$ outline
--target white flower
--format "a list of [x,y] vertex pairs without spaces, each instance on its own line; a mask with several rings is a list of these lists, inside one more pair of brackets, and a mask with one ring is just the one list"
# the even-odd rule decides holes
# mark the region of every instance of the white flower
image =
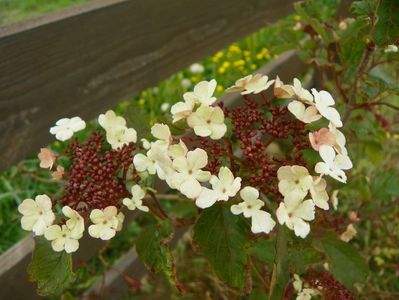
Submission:
[[386,53],[395,53],[399,51],[399,50],[398,46],[397,46],[393,44],[389,45],[384,49],[385,54]]
[[279,168],[277,174],[279,182],[278,186],[279,190],[282,195],[286,196],[292,193],[301,198],[305,197],[309,190],[312,185],[313,180],[307,169],[302,166],[293,165],[295,166],[284,166]]
[[288,104],[288,110],[299,120],[305,123],[311,123],[318,120],[322,117],[318,112],[315,106],[310,106],[306,107],[302,102],[294,100]]
[[349,154],[348,153],[346,147],[345,148],[346,143],[346,139],[343,133],[337,129],[336,128],[331,122],[329,125],[329,131],[334,135],[335,139],[335,143],[333,146],[337,153],[345,155]]
[[52,225],[45,230],[44,235],[47,240],[52,241],[51,245],[54,251],[60,252],[65,250],[68,254],[74,252],[78,249],[79,245],[78,239],[82,236],[76,236],[66,225],[62,225],[62,227],[58,225]]
[[329,92],[323,90],[319,92],[315,89],[311,89],[314,96],[315,104],[316,107],[319,112],[322,116],[328,120],[336,127],[341,127],[343,126],[339,112],[334,108],[330,107],[336,103]]
[[121,213],[118,214],[117,208],[114,206],[109,206],[101,210],[99,209],[93,209],[90,215],[90,218],[94,225],[90,225],[88,229],[90,236],[104,240],[108,240],[114,237],[117,231],[121,229],[121,227],[123,220],[123,214]]
[[226,167],[221,167],[219,171],[218,176],[213,175],[209,181],[212,186],[212,190],[207,188],[203,187],[200,195],[196,200],[196,205],[201,208],[206,208],[211,206],[217,201],[227,201],[231,197],[233,197],[237,194],[241,187],[241,178],[239,177],[234,178],[234,176],[230,169]]
[[274,96],[280,99],[285,99],[292,98],[294,95],[295,94],[292,86],[288,85],[284,85],[283,83],[278,76],[277,76],[275,80],[274,89]]
[[170,106],[170,104],[166,102],[165,102],[161,104],[161,108],[160,106],[162,112],[167,112],[169,110]]
[[158,123],[154,125],[153,125],[151,129],[151,133],[154,137],[158,139],[159,140],[155,142],[158,146],[163,147],[167,149],[172,141],[172,136],[169,128],[166,124],[162,124]]
[[188,89],[192,84],[191,80],[187,78],[183,78],[185,79],[182,79],[181,84],[184,89]]
[[61,141],[65,141],[71,138],[75,132],[82,130],[86,127],[86,123],[79,117],[74,117],[72,118],[63,118],[59,120],[56,122],[56,126],[50,128],[50,133],[54,135],[55,135],[56,139],[60,140]]
[[294,81],[294,85],[292,87],[297,100],[299,100],[311,105],[313,105],[313,97],[311,93],[307,90],[303,88],[300,81],[296,78],[294,78],[293,83]]
[[31,199],[26,199],[18,206],[18,210],[23,216],[21,219],[21,227],[25,230],[29,231],[33,231],[37,236],[43,235],[45,229],[52,224],[55,219],[55,216],[52,210],[52,204],[51,200],[46,194],[35,196],[35,200]]
[[195,85],[194,90],[193,92],[187,92],[183,95],[183,99],[187,102],[185,103],[193,101],[195,105],[195,103],[202,104],[200,105],[207,106],[211,105],[216,101],[216,97],[213,97],[213,94],[216,88],[217,84],[216,80],[212,79],[211,81],[202,81]]
[[323,145],[319,148],[319,153],[324,162],[318,162],[315,167],[315,172],[320,173],[318,174],[328,175],[341,182],[346,183],[347,178],[343,170],[347,170],[353,167],[352,163],[349,157],[345,155],[339,154],[337,156],[334,150],[331,146]]
[[302,291],[303,282],[298,274],[294,274],[294,278],[293,285],[295,291],[298,292]]
[[191,73],[195,74],[199,74],[203,73],[205,69],[203,65],[198,63],[196,63],[192,64],[189,68]]
[[145,195],[145,191],[138,185],[134,185],[131,189],[132,198],[124,198],[123,200],[123,204],[130,210],[135,210],[136,208],[142,211],[146,212],[150,211],[148,207],[143,205],[143,199]]
[[151,148],[151,144],[147,139],[143,138],[141,140],[142,145],[145,150],[149,150]]
[[311,300],[312,296],[317,295],[318,293],[318,292],[314,290],[309,288],[305,288],[299,293],[298,294],[296,300]]
[[258,190],[252,187],[244,187],[240,192],[240,196],[244,201],[238,204],[231,206],[231,212],[236,215],[243,214],[247,218],[251,218],[251,231],[254,233],[261,233],[259,232],[269,233],[274,227],[276,223],[271,217],[269,213],[260,209],[265,203],[259,199],[259,194]]
[[171,112],[173,119],[173,123],[186,118],[187,117],[191,114],[193,109],[195,105],[195,103],[194,99],[187,97],[184,102],[179,102],[175,104],[171,107]]
[[274,80],[268,81],[268,76],[260,74],[255,74],[257,75],[249,75],[236,81],[234,86],[230,87],[231,88],[226,89],[226,92],[239,92],[243,95],[250,94],[250,93],[257,94],[263,91],[268,89],[274,82]]
[[284,202],[280,203],[279,207],[276,212],[278,220],[281,225],[285,224],[289,229],[294,230],[295,235],[304,238],[307,236],[310,231],[310,225],[306,221],[310,221],[314,219],[315,215],[315,206],[312,200],[309,199],[304,201],[298,195],[290,194],[284,197]]
[[325,180],[323,178],[317,177],[313,177],[313,181],[310,190],[311,197],[315,205],[320,208],[324,210],[328,210],[329,209],[329,205],[328,203],[329,197],[326,191],[327,184]]
[[169,146],[168,154],[171,158],[175,159],[178,157],[183,157],[187,155],[188,151],[188,149],[184,142],[181,139],[178,144],[174,144]]
[[213,140],[220,139],[226,133],[227,127],[224,123],[224,113],[220,107],[216,107],[202,106],[195,112],[188,117],[187,122],[189,127],[193,128],[196,135],[203,137],[209,136]]
[[119,116],[116,115],[114,111],[110,110],[109,110],[104,114],[100,114],[98,118],[98,121],[101,127],[102,127],[107,131],[115,127],[125,127],[126,125],[126,121],[123,117]]
[[190,198],[194,198],[198,197],[201,191],[201,186],[199,182],[204,182],[209,180],[211,176],[211,172],[200,170],[207,165],[208,161],[207,153],[202,149],[198,148],[188,152],[186,157],[179,157],[174,160],[172,166],[177,172],[173,174],[171,180],[174,187],[182,192],[186,197]]
[[68,206],[64,206],[62,209],[62,213],[67,217],[70,218],[65,222],[66,226],[74,237],[81,238],[83,234],[84,230],[84,220],[82,216],[81,217],[79,213]]
[[143,172],[148,171],[148,173],[152,175],[157,174],[160,179],[165,179],[165,174],[171,167],[172,162],[164,148],[156,144],[152,144],[150,150],[148,150],[146,155],[140,153],[135,155],[133,159],[133,163],[135,167],[138,172]]
[[132,142],[135,143],[137,140],[137,133],[135,129],[121,126],[117,127],[112,127],[106,130],[106,136],[107,142],[111,145],[112,149],[115,149],[123,147],[123,146]]

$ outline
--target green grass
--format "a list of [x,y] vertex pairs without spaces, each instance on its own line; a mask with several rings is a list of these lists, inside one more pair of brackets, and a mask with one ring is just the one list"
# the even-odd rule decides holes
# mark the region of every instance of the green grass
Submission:
[[81,3],[88,2],[91,0],[0,0],[0,25],[6,25],[18,21],[27,19],[33,17],[43,15],[50,12],[69,6]]

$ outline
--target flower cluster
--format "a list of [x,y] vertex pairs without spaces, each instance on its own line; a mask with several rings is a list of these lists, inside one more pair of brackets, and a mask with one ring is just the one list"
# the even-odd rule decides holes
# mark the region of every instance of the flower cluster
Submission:
[[[87,226],[90,237],[106,240],[113,238],[122,227],[124,219],[123,209],[157,213],[147,202],[147,195],[156,200],[153,187],[147,186],[149,176],[155,176],[192,201],[201,209],[206,209],[214,205],[228,205],[232,214],[250,219],[252,234],[270,233],[276,225],[273,214],[281,225],[285,225],[300,237],[305,238],[310,232],[309,222],[315,219],[315,207],[325,210],[329,210],[326,175],[343,182],[347,180],[344,170],[350,169],[352,165],[345,147],[346,140],[342,132],[337,129],[343,125],[331,95],[327,91],[306,90],[297,78],[292,85],[284,84],[278,77],[271,81],[266,75],[256,74],[239,79],[227,92],[239,92],[244,98],[243,105],[229,110],[221,103],[215,105],[216,99],[213,95],[217,85],[215,80],[199,82],[192,90],[183,94],[183,101],[177,103],[170,108],[174,123],[186,124],[195,134],[190,136],[174,136],[168,124],[157,123],[151,127],[151,137],[141,138],[141,145],[136,144],[137,134],[134,128],[129,128],[125,119],[111,110],[99,116],[98,121],[103,131],[94,131],[85,142],[74,137],[67,148],[66,154],[70,159],[68,166],[57,165],[57,155],[44,147],[40,153],[41,167],[49,169],[58,168],[53,177],[65,179],[65,192],[60,199],[52,199],[44,194],[32,199],[26,199],[19,207],[22,216],[21,222],[23,229],[33,231],[35,235],[42,235],[50,241],[55,251],[75,252]],[[86,125],[78,116],[70,119],[61,119],[50,131],[58,140],[66,141]],[[322,160],[315,165],[314,170],[319,176],[311,175],[302,151],[310,148],[318,152]],[[330,126],[311,132],[306,128],[307,124],[316,122],[324,117]],[[276,100],[269,100],[264,93],[274,84],[273,90]],[[61,205],[61,213],[53,212],[55,204]],[[281,99],[291,100],[287,106],[281,104]],[[226,118],[232,126],[228,133]],[[199,66],[192,66],[199,73]],[[255,96],[261,97],[261,101],[256,101]]]

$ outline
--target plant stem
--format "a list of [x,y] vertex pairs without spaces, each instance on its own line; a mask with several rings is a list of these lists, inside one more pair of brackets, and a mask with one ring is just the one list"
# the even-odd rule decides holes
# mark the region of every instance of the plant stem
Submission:
[[286,228],[282,225],[278,225],[278,230],[275,249],[276,251],[274,259],[272,276],[270,288],[269,293],[269,300],[279,300],[283,299],[286,287],[289,279],[288,266],[288,258],[287,235]]

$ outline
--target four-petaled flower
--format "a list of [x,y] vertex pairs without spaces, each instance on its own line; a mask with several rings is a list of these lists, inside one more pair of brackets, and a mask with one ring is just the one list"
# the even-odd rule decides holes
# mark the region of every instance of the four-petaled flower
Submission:
[[62,213],[68,218],[69,218],[65,223],[68,228],[73,236],[77,236],[79,238],[83,235],[84,229],[84,220],[82,216],[81,217],[79,213],[68,206],[64,206],[62,209]]
[[202,106],[195,112],[190,115],[187,120],[189,127],[193,128],[196,135],[203,137],[209,136],[210,138],[215,140],[219,139],[224,136],[227,130],[227,127],[224,123],[224,114],[221,108],[219,107]]
[[311,186],[313,181],[311,176],[308,171],[305,167],[301,166],[293,165],[295,166],[283,166],[278,169],[277,176],[279,181],[278,185],[279,191],[282,195],[286,196],[292,193],[300,197],[305,197],[308,191]]
[[123,146],[132,142],[135,143],[137,139],[137,133],[135,129],[121,126],[116,126],[118,127],[111,127],[111,128],[107,130],[106,137],[109,144],[111,145],[112,149],[115,149],[123,147]]
[[209,181],[212,186],[212,190],[205,187],[202,187],[201,193],[196,200],[196,205],[201,208],[206,208],[211,206],[217,201],[227,201],[230,197],[234,197],[240,189],[241,185],[241,178],[239,177],[234,178],[234,176],[230,169],[226,167],[221,167],[219,171],[218,176],[213,175]]
[[328,203],[329,197],[326,190],[327,185],[326,181],[322,178],[315,176],[314,178],[313,176],[313,181],[311,186],[310,189],[310,194],[313,201],[316,206],[324,210],[328,210],[329,209],[329,205]]
[[135,210],[136,208],[142,211],[146,212],[150,211],[148,207],[143,205],[143,199],[146,193],[145,192],[139,185],[134,185],[131,189],[132,198],[124,198],[123,200],[123,204],[130,210]]
[[202,149],[198,148],[188,152],[186,157],[177,157],[173,162],[172,166],[177,172],[171,175],[172,176],[171,180],[173,185],[177,189],[187,197],[192,199],[198,197],[201,191],[201,186],[199,182],[205,182],[209,180],[211,176],[211,172],[200,170],[207,165],[208,161],[208,157],[207,153]]
[[314,219],[315,215],[315,205],[311,199],[306,200],[302,200],[302,198],[297,195],[291,193],[284,198],[284,202],[281,202],[276,212],[277,218],[281,225],[285,224],[289,229],[294,230],[295,235],[304,238],[307,236],[310,231],[310,225],[306,221],[310,221]]
[[59,120],[56,122],[56,126],[54,126],[50,128],[50,133],[54,135],[55,135],[56,139],[60,140],[61,141],[65,141],[71,138],[75,132],[82,130],[86,127],[86,123],[79,117],[75,117],[71,118],[63,118]]
[[213,94],[216,88],[217,84],[216,80],[212,79],[211,81],[202,81],[195,85],[193,92],[186,92],[183,96],[183,97],[186,102],[187,103],[191,103],[191,102],[200,104],[203,106],[209,106],[213,104],[216,100],[216,97],[213,97]]
[[226,92],[239,92],[243,95],[249,94],[254,93],[252,94],[257,94],[268,89],[274,82],[276,80],[272,80],[268,81],[268,76],[260,74],[255,74],[257,75],[249,75],[236,81],[234,86],[230,87],[231,88],[226,89]]
[[28,231],[32,231],[38,236],[43,235],[46,228],[52,224],[55,219],[55,216],[52,210],[52,201],[46,194],[35,196],[35,200],[31,199],[26,199],[18,206],[18,210],[23,216],[21,219],[21,225],[23,229]]
[[81,238],[81,235],[76,235],[73,231],[69,229],[67,225],[52,225],[45,230],[44,235],[47,240],[51,241],[51,245],[54,251],[60,252],[65,250],[68,254],[74,252],[78,249],[79,245],[78,239]]
[[117,231],[121,229],[124,217],[124,216],[120,211],[119,215],[116,206],[109,206],[103,209],[95,209],[91,211],[90,218],[94,225],[90,225],[88,229],[90,236],[104,240],[108,240],[114,237]]
[[259,199],[259,194],[258,190],[252,187],[244,187],[240,192],[240,196],[244,201],[237,204],[231,206],[231,212],[236,215],[243,214],[247,218],[251,218],[251,231],[254,233],[261,233],[259,232],[269,233],[274,227],[276,223],[268,212],[261,210],[264,205],[263,201]]
[[107,131],[113,128],[118,127],[125,127],[126,125],[126,121],[123,117],[119,116],[116,115],[114,111],[110,110],[109,110],[104,114],[100,114],[98,118],[98,121],[101,127],[102,127]]
[[328,120],[336,127],[341,127],[343,126],[339,112],[334,108],[330,107],[336,103],[329,92],[323,90],[318,92],[316,89],[312,89],[312,92],[314,96],[315,104],[316,107],[318,111],[322,116]]
[[55,160],[56,162],[56,157],[54,153],[50,150],[47,148],[41,148],[40,152],[38,155],[38,157],[40,161],[40,165],[39,165],[41,168],[50,169],[53,167]]
[[319,153],[324,162],[318,162],[315,167],[315,172],[324,175],[328,175],[337,180],[345,184],[347,179],[345,172],[342,170],[350,170],[353,166],[351,161],[347,155],[336,154],[332,146],[321,145],[319,151]]

